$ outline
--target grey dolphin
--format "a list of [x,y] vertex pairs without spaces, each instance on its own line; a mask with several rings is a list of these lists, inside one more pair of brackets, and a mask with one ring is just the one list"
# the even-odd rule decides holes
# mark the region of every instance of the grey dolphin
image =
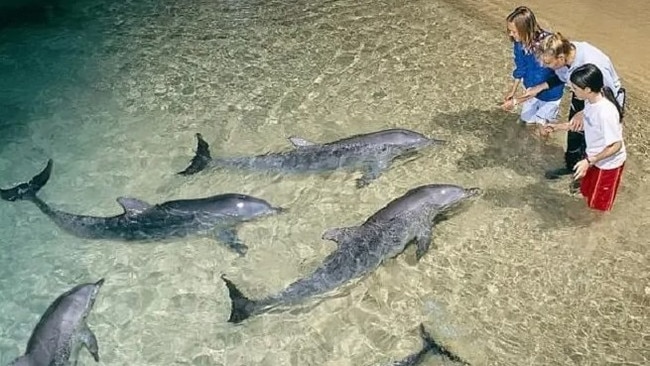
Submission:
[[449,360],[468,365],[470,365],[454,354],[450,352],[444,347],[437,343],[426,330],[423,324],[420,324],[419,328],[421,337],[423,342],[423,346],[419,351],[408,356],[402,360],[391,363],[390,366],[413,366],[420,365],[424,360],[427,353],[431,353],[435,355],[440,355]]
[[117,201],[125,211],[117,216],[103,217],[85,216],[68,213],[52,208],[37,196],[37,192],[46,184],[50,176],[53,162],[50,158],[43,171],[27,182],[6,190],[0,189],[0,197],[6,201],[30,200],[58,226],[64,230],[78,237],[94,239],[110,239],[128,241],[150,241],[173,237],[182,237],[194,234],[203,235],[210,234],[241,255],[245,254],[247,247],[236,234],[236,224],[264,216],[281,212],[285,209],[275,207],[261,199],[246,195],[230,193],[195,199],[175,200],[153,205],[135,198],[119,197]]
[[212,158],[210,153],[209,146],[199,133],[195,134],[198,141],[196,153],[189,166],[184,171],[177,173],[183,175],[190,175],[211,167],[228,167],[242,169],[250,169],[270,172],[289,173],[332,171],[337,169],[358,170],[362,172],[361,178],[357,179],[357,187],[363,187],[379,177],[384,170],[388,168],[395,158],[411,154],[427,146],[445,143],[441,140],[430,139],[419,133],[404,129],[388,129],[370,133],[354,135],[346,138],[323,144],[314,143],[298,137],[289,138],[295,149],[291,150],[248,157]]
[[243,295],[231,281],[222,276],[228,288],[231,301],[231,314],[228,322],[238,323],[253,315],[263,313],[277,306],[295,304],[307,298],[325,293],[336,288],[353,279],[364,275],[376,269],[384,260],[397,256],[411,241],[415,241],[417,248],[416,254],[418,259],[425,254],[431,243],[433,226],[439,215],[480,192],[478,188],[466,189],[460,186],[443,184],[432,184],[418,187],[410,190],[404,195],[394,200],[369,218],[360,226],[330,229],[323,234],[323,239],[334,241],[338,243],[337,249],[328,255],[313,273],[293,283],[278,293],[259,300],[252,300]]
[[78,354],[82,347],[86,347],[96,361],[99,362],[99,353],[97,339],[86,323],[86,319],[92,309],[99,291],[105,280],[101,279],[95,283],[80,284],[59,296],[47,309],[32,332],[24,355],[15,359],[7,366],[63,366],[70,365],[70,359],[77,360]]

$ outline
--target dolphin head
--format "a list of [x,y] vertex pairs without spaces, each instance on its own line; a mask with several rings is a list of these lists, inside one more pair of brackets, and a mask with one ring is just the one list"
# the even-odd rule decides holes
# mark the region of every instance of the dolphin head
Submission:
[[72,300],[76,309],[86,317],[92,309],[100,289],[104,282],[103,278],[94,283],[87,283],[78,285],[73,288],[63,295],[68,299]]
[[253,218],[281,213],[287,211],[284,208],[272,206],[270,203],[262,199],[246,195],[235,194],[229,196],[228,199],[227,210],[229,215],[244,218]]
[[401,128],[394,128],[396,129],[385,130],[378,133],[376,137],[382,144],[399,147],[404,150],[409,151],[416,151],[422,148],[434,145],[447,143],[443,140],[431,139],[417,132]]
[[466,188],[460,186],[448,184],[432,184],[416,188],[420,191],[419,193],[426,201],[430,205],[439,210],[446,210],[455,207],[469,198],[477,196],[482,192],[478,187]]
[[383,144],[402,147],[408,150],[415,150],[436,144],[441,144],[445,142],[440,140],[431,139],[419,133],[405,129],[389,129],[381,132],[379,136]]

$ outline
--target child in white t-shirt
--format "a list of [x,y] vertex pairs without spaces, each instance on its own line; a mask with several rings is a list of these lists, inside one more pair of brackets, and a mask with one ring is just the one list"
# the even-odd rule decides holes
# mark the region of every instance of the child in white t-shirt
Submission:
[[[575,69],[570,75],[570,86],[576,98],[585,101],[583,116],[584,137],[586,144],[586,155],[573,166],[575,180],[582,178],[580,185],[580,191],[587,201],[588,207],[603,211],[611,210],[617,193],[627,155],[623,137],[623,131],[621,122],[623,111],[611,88],[604,86],[604,77],[600,69],[595,64],[587,63]],[[569,129],[569,123],[553,126],[552,130]]]

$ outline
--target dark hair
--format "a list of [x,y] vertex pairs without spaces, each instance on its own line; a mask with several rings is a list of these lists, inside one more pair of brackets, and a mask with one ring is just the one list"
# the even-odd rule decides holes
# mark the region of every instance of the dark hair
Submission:
[[592,91],[598,93],[602,93],[605,98],[614,104],[619,114],[619,117],[622,121],[624,114],[623,109],[616,99],[612,89],[604,85],[604,78],[601,71],[595,64],[587,63],[575,69],[570,76],[570,81],[575,85],[582,89],[588,88]]

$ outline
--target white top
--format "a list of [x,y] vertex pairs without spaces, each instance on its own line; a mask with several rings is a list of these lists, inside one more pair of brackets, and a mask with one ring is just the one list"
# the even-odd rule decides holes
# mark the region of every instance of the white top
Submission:
[[611,156],[595,163],[598,168],[608,170],[620,167],[626,161],[626,149],[623,141],[622,126],[617,109],[611,102],[603,96],[600,100],[593,104],[586,100],[584,111],[584,132],[586,143],[586,153],[588,157],[592,157],[602,152],[608,146],[621,140],[622,146],[618,152]]
[[561,81],[568,83],[571,73],[577,68],[588,63],[594,64],[599,68],[603,75],[604,85],[610,88],[616,97],[621,86],[621,82],[619,77],[615,70],[610,58],[600,50],[587,42],[580,42],[576,41],[571,42],[575,47],[575,56],[571,66],[565,66],[554,71]]

